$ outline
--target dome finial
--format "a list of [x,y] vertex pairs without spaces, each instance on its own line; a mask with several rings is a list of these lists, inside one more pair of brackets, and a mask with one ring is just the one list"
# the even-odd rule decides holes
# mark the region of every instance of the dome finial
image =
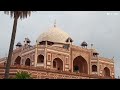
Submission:
[[56,18],[54,22],[54,27],[56,27]]

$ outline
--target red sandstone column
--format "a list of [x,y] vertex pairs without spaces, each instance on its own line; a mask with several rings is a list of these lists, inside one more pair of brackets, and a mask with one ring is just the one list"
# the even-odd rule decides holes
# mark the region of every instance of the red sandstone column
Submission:
[[38,44],[36,42],[35,51],[35,57],[34,66],[36,67],[37,66],[37,62],[38,50]]

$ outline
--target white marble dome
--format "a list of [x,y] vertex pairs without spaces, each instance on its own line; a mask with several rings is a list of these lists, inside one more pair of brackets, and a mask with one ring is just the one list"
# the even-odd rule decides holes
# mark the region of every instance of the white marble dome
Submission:
[[42,41],[49,41],[59,43],[66,43],[66,41],[70,36],[65,32],[59,28],[58,27],[54,27],[52,28],[46,32],[43,33],[38,37],[37,42],[38,43]]

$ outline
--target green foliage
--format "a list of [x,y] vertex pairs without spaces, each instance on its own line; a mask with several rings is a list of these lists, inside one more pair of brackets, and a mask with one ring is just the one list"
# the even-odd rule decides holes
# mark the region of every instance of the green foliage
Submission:
[[30,74],[26,72],[22,71],[23,72],[17,72],[15,78],[16,79],[32,79],[31,74]]

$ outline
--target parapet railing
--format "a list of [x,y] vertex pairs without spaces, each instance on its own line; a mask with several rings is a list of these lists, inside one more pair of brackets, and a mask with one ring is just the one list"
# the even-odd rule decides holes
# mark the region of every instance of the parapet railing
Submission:
[[69,52],[69,50],[62,47],[52,46],[48,46],[47,48],[49,49],[61,51],[65,52]]
[[73,45],[70,47],[73,48],[74,50],[74,48],[78,50],[87,51],[85,52],[90,52],[91,50],[87,48],[83,48],[79,46]]
[[113,63],[114,61],[114,60],[102,57],[99,57],[99,60],[104,61],[108,61]]

